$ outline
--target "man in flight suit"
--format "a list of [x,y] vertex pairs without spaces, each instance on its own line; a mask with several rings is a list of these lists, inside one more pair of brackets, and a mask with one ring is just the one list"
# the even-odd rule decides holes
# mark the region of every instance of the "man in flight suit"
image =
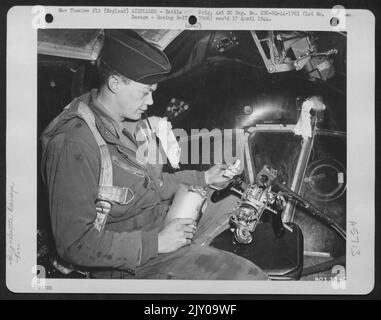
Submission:
[[[76,266],[90,269],[95,278],[127,278],[222,279],[267,279],[266,275],[251,262],[233,254],[202,245],[211,234],[211,230],[220,231],[227,227],[229,207],[219,204],[210,204],[198,225],[191,219],[165,220],[170,202],[181,183],[199,186],[222,183],[228,181],[223,175],[226,165],[217,165],[205,172],[191,171],[181,171],[174,174],[160,173],[151,165],[142,163],[136,156],[138,146],[135,136],[142,115],[153,102],[152,95],[161,79],[170,71],[170,64],[164,53],[131,31],[111,30],[107,32],[100,64],[100,87],[76,99],[49,125],[42,135],[43,154],[42,161],[42,173],[48,189],[52,230],[57,251],[62,259]],[[121,190],[128,190],[126,201],[114,203],[103,225],[98,223],[99,178],[101,174],[102,156],[94,134],[78,110],[81,105],[89,109],[94,118],[96,130],[106,144],[113,170],[112,184]]]

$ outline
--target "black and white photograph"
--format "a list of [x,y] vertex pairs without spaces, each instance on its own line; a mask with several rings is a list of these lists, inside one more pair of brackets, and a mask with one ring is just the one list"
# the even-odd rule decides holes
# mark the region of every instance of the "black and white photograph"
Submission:
[[[350,71],[354,64],[349,38],[361,29],[341,27],[344,22],[327,10],[219,9],[105,8],[56,7],[44,12],[44,28],[34,29],[33,51],[20,53],[36,64],[30,71],[35,80],[25,98],[33,104],[30,135],[25,143],[35,148],[31,169],[35,188],[33,193],[34,217],[25,212],[33,206],[24,204],[23,215],[28,216],[20,229],[14,209],[23,196],[17,175],[25,169],[15,163],[8,184],[8,219],[7,262],[13,287],[28,287],[34,291],[81,292],[106,292],[133,291],[195,293],[199,290],[230,293],[247,292],[265,293],[334,292],[365,292],[370,289],[372,277],[361,283],[360,264],[371,265],[372,233],[366,229],[374,217],[374,211],[358,212],[372,206],[354,186],[363,185],[351,175],[368,179],[373,158],[360,159],[356,145],[368,151],[365,139],[352,140],[358,134],[369,138],[370,125],[360,133],[352,120],[360,114],[359,122],[363,127],[369,119],[369,113],[353,112],[353,98],[375,90],[366,83],[367,74]],[[27,260],[31,280],[26,285],[15,279],[20,262]],[[127,14],[138,22],[129,26],[112,22],[113,16]],[[302,22],[293,24],[277,23],[278,16]],[[362,107],[372,111],[369,94]],[[96,15],[108,18],[106,23],[102,20],[94,27]],[[81,15],[88,15],[89,23],[79,22]],[[21,253],[29,242],[28,258]],[[260,21],[261,27],[250,26],[250,21]],[[356,197],[348,196],[356,193],[362,200],[355,206]],[[21,233],[26,237],[18,242],[15,235]],[[354,163],[364,166],[353,173]],[[318,27],[324,16],[326,25]]]
[[[40,243],[39,256],[53,275],[119,278],[233,280],[298,279],[325,276],[336,264],[345,267],[346,177],[346,34],[333,32],[275,31],[201,31],[141,30],[39,30],[38,85],[38,108],[42,177],[46,185],[40,188],[38,218]],[[173,131],[181,140],[179,150],[186,153],[179,160],[145,162],[137,156],[138,145],[147,141],[138,137],[137,130],[143,126],[159,138],[162,121],[167,156],[177,152],[175,144],[168,136]],[[104,155],[100,149],[103,144],[109,149]],[[103,175],[111,175],[106,186]],[[160,39],[171,40],[163,45]],[[237,148],[246,144],[241,153]]]

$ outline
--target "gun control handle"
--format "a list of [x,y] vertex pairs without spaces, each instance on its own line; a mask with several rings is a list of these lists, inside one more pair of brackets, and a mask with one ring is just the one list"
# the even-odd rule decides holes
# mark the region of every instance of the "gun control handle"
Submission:
[[228,186],[223,189],[214,191],[211,197],[211,201],[214,203],[218,202],[224,199],[230,195],[232,194],[236,194],[237,196],[242,197],[243,192],[235,185],[238,184],[234,181],[232,181]]

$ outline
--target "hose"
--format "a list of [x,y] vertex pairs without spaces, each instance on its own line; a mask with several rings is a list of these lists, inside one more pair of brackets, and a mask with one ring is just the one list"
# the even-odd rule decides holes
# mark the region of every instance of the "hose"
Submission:
[[289,189],[289,188],[282,184],[276,184],[279,189],[287,194],[289,198],[296,200],[298,204],[302,205],[307,211],[310,215],[319,220],[323,223],[327,225],[329,227],[341,237],[345,240],[346,240],[346,231],[333,219],[328,216],[296,193]]

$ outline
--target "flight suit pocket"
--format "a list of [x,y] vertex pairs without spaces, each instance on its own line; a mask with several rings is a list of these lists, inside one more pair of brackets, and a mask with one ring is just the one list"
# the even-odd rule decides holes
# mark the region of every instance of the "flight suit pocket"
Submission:
[[133,167],[114,156],[112,157],[113,165],[113,183],[115,186],[129,188],[134,195],[134,199],[129,204],[124,206],[115,204],[112,211],[110,212],[110,216],[117,219],[123,218],[128,218],[136,215],[148,207],[154,207],[157,203],[157,198],[150,188],[150,176],[144,170]]
[[[137,182],[139,186],[141,183],[145,189],[146,187],[147,189],[150,178],[148,174],[148,173],[141,169],[135,168],[123,162],[117,158],[116,157],[112,157],[112,159],[116,171],[120,172],[120,169],[122,169],[121,175],[123,176],[127,174],[130,179],[128,187],[132,186],[130,187],[136,186]],[[116,179],[117,181],[119,176],[118,174],[114,174],[114,184]],[[123,184],[126,181],[122,181]]]

